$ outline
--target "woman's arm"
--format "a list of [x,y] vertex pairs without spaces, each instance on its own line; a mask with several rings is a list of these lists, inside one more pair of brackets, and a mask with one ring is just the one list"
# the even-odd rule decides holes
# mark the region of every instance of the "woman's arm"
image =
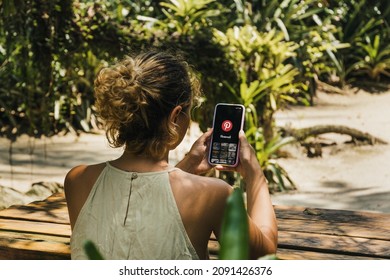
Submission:
[[251,258],[257,258],[264,255],[276,253],[278,237],[276,217],[270,197],[267,183],[262,172],[259,174],[254,174],[244,179],[246,183],[247,201],[247,210],[249,218],[249,230],[250,238]]
[[239,165],[235,168],[228,168],[217,165],[217,169],[222,170],[234,170],[240,173],[246,183],[247,201],[247,210],[249,218],[249,228],[251,255],[252,258],[257,258],[264,255],[275,253],[277,248],[277,237],[278,239],[276,217],[271,200],[266,180],[256,156],[254,149],[248,142],[243,131],[241,131],[239,136],[240,140],[240,154]]
[[[247,210],[249,218],[249,230],[250,238],[251,258],[257,258],[264,255],[275,253],[277,248],[277,225],[276,218],[269,192],[267,183],[253,148],[248,142],[243,131],[241,131],[239,136],[240,140],[240,154],[238,166],[234,168],[221,166],[216,166],[217,169],[223,171],[235,171],[240,173],[246,183],[247,201]],[[205,133],[195,142],[187,155],[176,166],[187,172],[195,174],[202,174],[214,167],[208,163],[207,159],[209,140],[213,131],[210,130]],[[216,226],[214,231],[218,232],[219,230]]]

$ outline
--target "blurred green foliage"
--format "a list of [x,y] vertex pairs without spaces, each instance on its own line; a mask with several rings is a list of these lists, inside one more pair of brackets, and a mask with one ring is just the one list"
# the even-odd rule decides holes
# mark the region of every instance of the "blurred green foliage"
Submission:
[[222,225],[221,231],[221,235],[219,239],[220,246],[219,257],[220,260],[245,260],[249,259],[249,231],[248,218],[245,206],[243,195],[241,188],[234,188],[233,192],[229,196],[226,203]]
[[193,111],[193,117],[204,130],[211,125],[214,106],[217,102],[239,102],[245,104],[247,111],[246,128],[248,136],[264,166],[279,171],[268,173],[268,180],[277,182],[285,176],[279,166],[269,165],[284,141],[274,140],[280,138],[274,124],[274,113],[291,103],[310,105],[317,88],[318,81],[340,86],[358,82],[376,83],[385,82],[389,76],[390,44],[390,6],[387,0],[249,0],[168,0],[162,1],[140,0],[110,1],[62,0],[2,0],[0,4],[0,135],[14,140],[21,134],[37,137],[69,132],[90,131],[99,128],[99,122],[94,115],[93,80],[98,68],[127,54],[148,48],[173,49],[180,51],[197,71],[204,89],[204,106]]
[[86,255],[89,260],[104,260],[104,258],[97,247],[96,246],[94,242],[90,240],[86,240],[84,244],[84,251]]

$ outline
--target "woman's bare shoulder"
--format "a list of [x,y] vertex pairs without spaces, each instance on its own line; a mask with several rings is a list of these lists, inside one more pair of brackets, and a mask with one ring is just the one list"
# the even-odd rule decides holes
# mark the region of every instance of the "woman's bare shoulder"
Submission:
[[105,167],[105,163],[99,163],[101,164],[89,165],[80,165],[73,168],[68,172],[65,178],[64,185],[64,189],[67,202],[69,215],[72,228],[73,228],[78,215],[88,196],[99,175]]
[[203,227],[207,241],[212,231],[218,236],[227,199],[232,191],[232,188],[229,184],[222,180],[214,177],[199,176],[182,171],[176,175],[181,177],[175,182],[178,183],[174,189],[173,187],[178,206],[184,222],[186,225],[186,217],[191,217],[195,220],[198,220],[200,224],[197,224],[196,233]]
[[213,177],[201,176],[193,174],[181,170],[176,173],[176,180],[174,177],[173,180],[179,182],[185,188],[189,191],[199,194],[204,194],[208,196],[212,195],[213,197],[218,196],[225,197],[229,195],[232,189],[230,185],[224,181],[218,178]]
[[105,163],[98,163],[100,164],[90,165],[79,165],[75,167],[72,168],[67,174],[65,178],[65,183],[64,181],[65,188],[67,187],[71,187],[82,186],[86,183],[93,181],[96,181],[97,178],[106,165]]

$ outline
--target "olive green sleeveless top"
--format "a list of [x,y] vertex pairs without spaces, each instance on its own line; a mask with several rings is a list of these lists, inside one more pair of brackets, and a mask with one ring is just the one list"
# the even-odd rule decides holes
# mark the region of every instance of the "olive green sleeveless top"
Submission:
[[107,162],[106,166],[100,174],[79,214],[71,236],[71,259],[87,259],[83,246],[86,240],[93,241],[105,259],[199,259],[197,254],[186,232],[172,192],[169,180],[169,173],[177,169],[172,167],[164,171],[139,173],[123,171],[114,167]]

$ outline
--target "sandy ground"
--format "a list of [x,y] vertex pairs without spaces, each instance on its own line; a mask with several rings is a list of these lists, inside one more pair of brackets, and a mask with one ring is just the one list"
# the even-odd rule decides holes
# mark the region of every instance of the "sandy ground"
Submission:
[[390,212],[390,92],[379,94],[371,94],[361,91],[356,94],[339,95],[319,93],[315,101],[315,107],[295,108],[278,113],[276,120],[278,125],[290,125],[295,128],[306,127],[322,124],[345,125],[371,134],[388,142],[388,145],[360,146],[347,145],[343,142],[350,140],[350,136],[342,136],[338,134],[328,134],[320,136],[324,142],[336,142],[337,145],[323,149],[322,157],[312,158],[306,158],[302,147],[290,147],[290,150],[295,151],[293,158],[277,160],[288,172],[298,186],[298,191],[286,194],[273,194],[273,200],[274,204],[299,205],[327,208],[357,210],[364,210],[376,212]]
[[[276,119],[277,125],[290,125],[295,128],[321,124],[339,124],[355,128],[386,140],[389,145],[361,146],[347,145],[343,143],[348,137],[330,134],[321,136],[323,140],[336,142],[336,145],[325,148],[321,158],[307,158],[302,148],[294,145],[287,147],[292,157],[278,160],[298,186],[298,191],[275,194],[272,197],[274,204],[297,205],[309,207],[361,210],[390,213],[390,92],[379,94],[369,94],[361,91],[356,94],[338,95],[319,93],[315,101],[315,107],[295,107],[278,113]],[[0,208],[15,204],[26,203],[47,196],[48,191],[60,191],[66,172],[76,165],[95,163],[112,159],[121,154],[122,150],[110,148],[103,134],[84,134],[79,137],[71,135],[36,140],[23,137],[12,145],[12,156],[10,157],[10,141],[0,138]],[[195,123],[180,147],[170,155],[170,159],[173,164],[187,152],[193,141],[201,134]],[[26,194],[33,184],[38,182],[47,189],[33,194]]]

